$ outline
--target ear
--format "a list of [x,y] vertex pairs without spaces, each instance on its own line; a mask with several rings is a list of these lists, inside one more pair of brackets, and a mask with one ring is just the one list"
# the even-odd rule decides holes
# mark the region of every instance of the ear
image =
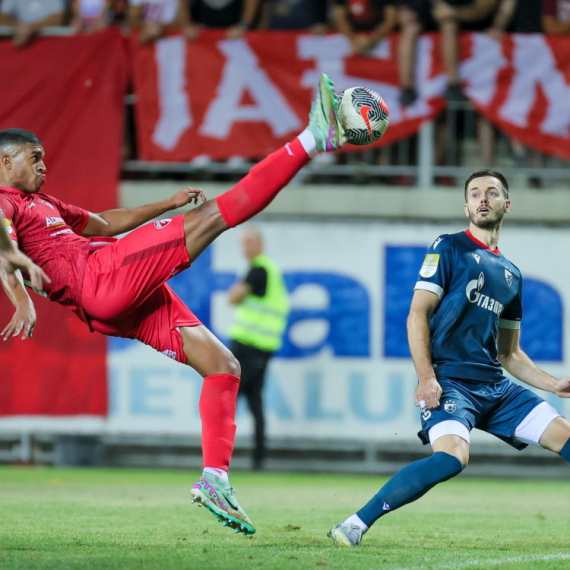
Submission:
[[511,212],[510,211],[511,206],[511,202],[510,200],[506,200],[505,204],[505,208],[504,209],[505,213]]
[[469,217],[469,212],[467,204],[465,204],[464,207],[464,211],[465,217]]
[[3,167],[4,166],[7,170],[11,170],[11,169],[13,162],[12,157],[8,155],[2,155],[0,161]]

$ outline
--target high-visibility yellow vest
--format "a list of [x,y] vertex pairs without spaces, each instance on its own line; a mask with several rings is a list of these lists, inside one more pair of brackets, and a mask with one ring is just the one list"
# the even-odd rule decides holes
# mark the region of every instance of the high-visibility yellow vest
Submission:
[[273,352],[278,350],[282,343],[282,336],[286,326],[289,307],[287,292],[281,272],[275,262],[262,253],[252,260],[252,267],[263,267],[267,273],[267,284],[265,296],[261,297],[252,294],[245,297],[236,309],[236,319],[230,330],[230,337],[238,342],[261,350]]

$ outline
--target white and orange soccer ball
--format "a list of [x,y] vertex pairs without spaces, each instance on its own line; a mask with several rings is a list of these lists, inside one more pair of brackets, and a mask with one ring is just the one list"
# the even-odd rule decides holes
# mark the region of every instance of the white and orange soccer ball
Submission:
[[354,145],[365,145],[374,142],[382,137],[389,125],[389,111],[385,102],[378,93],[366,87],[351,87],[340,93],[338,109],[340,122],[345,131],[346,141]]

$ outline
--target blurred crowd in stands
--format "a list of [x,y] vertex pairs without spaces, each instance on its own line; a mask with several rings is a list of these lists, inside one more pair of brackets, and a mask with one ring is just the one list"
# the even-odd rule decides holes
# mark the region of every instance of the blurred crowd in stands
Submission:
[[[500,134],[488,120],[473,113],[463,94],[459,77],[458,33],[462,31],[480,31],[497,40],[505,32],[560,34],[570,34],[570,0],[0,0],[0,26],[4,26],[4,34],[11,34],[15,45],[22,48],[32,43],[45,27],[67,27],[66,33],[88,33],[117,25],[127,33],[132,27],[139,30],[138,42],[146,44],[156,41],[169,29],[180,29],[189,41],[195,41],[204,28],[223,28],[229,38],[241,38],[250,30],[302,30],[315,35],[338,31],[348,37],[353,54],[365,56],[390,32],[399,32],[398,63],[401,87],[399,101],[404,107],[413,104],[418,96],[414,82],[418,40],[422,32],[440,32],[442,57],[448,81],[445,96],[448,102],[448,114],[437,119],[435,160],[438,165],[463,163],[457,140],[477,140],[480,162],[488,167],[497,162],[496,146],[499,139],[506,141],[510,158],[516,166],[530,165],[540,167],[545,165],[543,156]],[[392,145],[372,155],[358,156],[353,160],[376,164],[413,163],[414,143],[404,142],[398,145]],[[128,121],[125,158],[136,158],[134,139],[134,123],[131,117]],[[320,157],[324,160],[353,161],[350,154],[340,157]],[[197,167],[204,157],[200,156],[193,161]],[[244,161],[239,156],[235,158],[240,167]]]
[[240,38],[250,29],[306,30],[314,34],[336,31],[348,36],[354,54],[365,54],[390,32],[400,30],[399,63],[401,84],[400,103],[408,106],[417,99],[414,83],[414,70],[417,40],[422,31],[440,31],[442,39],[442,54],[448,79],[445,96],[450,102],[463,100],[458,71],[458,31],[484,31],[496,39],[505,31],[529,33],[570,34],[570,0],[69,0],[0,0],[0,25],[13,27],[13,42],[21,48],[31,43],[43,27],[68,26],[78,32],[96,31],[112,25],[140,28],[139,42],[150,43],[161,37],[169,27],[181,29],[189,40],[196,39],[203,28],[225,28],[229,38]]

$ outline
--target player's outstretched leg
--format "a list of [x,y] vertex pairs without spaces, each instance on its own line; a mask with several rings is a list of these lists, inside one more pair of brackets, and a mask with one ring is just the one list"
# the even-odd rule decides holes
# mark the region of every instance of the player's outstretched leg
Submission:
[[326,74],[322,74],[320,80],[316,98],[311,107],[309,125],[299,136],[282,148],[271,154],[251,169],[249,173],[231,189],[216,199],[221,215],[228,226],[233,227],[246,221],[264,209],[310,159],[315,153],[339,150],[345,143],[345,135],[338,116],[338,104],[332,81]]
[[447,480],[459,474],[463,469],[463,463],[456,457],[444,452],[435,452],[431,457],[417,461],[405,467],[392,477],[368,503],[355,514],[331,529],[327,535],[337,544],[344,547],[354,547],[360,543],[363,535],[379,518],[392,511],[418,499],[439,483]]

